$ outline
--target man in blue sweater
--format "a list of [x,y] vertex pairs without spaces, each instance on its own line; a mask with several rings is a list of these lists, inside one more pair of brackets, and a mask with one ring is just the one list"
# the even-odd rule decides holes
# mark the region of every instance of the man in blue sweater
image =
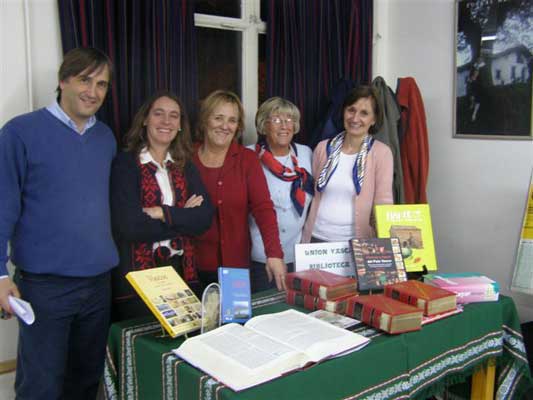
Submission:
[[[104,100],[112,77],[112,64],[106,55],[93,48],[77,48],[66,54],[60,69],[57,101],[48,107],[16,117],[5,124],[0,133],[0,306],[10,315],[12,311],[8,299],[10,295],[28,300],[34,308],[36,319],[31,326],[20,323],[15,387],[17,399],[94,399],[103,368],[109,317],[110,289],[110,269],[119,263],[111,233],[109,199],[109,178],[111,162],[116,152],[116,143],[109,127],[94,117]],[[11,246],[10,258],[16,268],[13,282],[8,276],[6,265],[8,241]]]

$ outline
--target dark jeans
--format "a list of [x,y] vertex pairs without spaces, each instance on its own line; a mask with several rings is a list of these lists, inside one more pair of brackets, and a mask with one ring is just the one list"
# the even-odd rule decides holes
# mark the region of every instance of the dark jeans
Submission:
[[35,323],[29,326],[20,321],[15,389],[17,400],[36,399],[50,400],[61,399],[75,400],[86,399],[94,400],[103,371],[105,351],[109,324],[110,298],[110,274],[106,273],[95,277],[83,278],[65,277],[40,274],[32,274],[17,270],[15,280],[21,293],[21,297],[31,303],[36,315]]

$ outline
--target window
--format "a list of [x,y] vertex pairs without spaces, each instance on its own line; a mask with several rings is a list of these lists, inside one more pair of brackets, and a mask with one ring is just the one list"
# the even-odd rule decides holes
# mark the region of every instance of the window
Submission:
[[218,89],[225,89],[233,91],[240,95],[246,113],[245,118],[246,131],[244,137],[245,144],[255,142],[256,137],[254,120],[259,101],[265,100],[266,88],[265,41],[266,23],[261,20],[260,16],[265,14],[265,9],[261,10],[260,0],[196,0],[195,24],[197,31],[198,63],[200,81],[199,86],[199,98],[203,98],[212,91]]

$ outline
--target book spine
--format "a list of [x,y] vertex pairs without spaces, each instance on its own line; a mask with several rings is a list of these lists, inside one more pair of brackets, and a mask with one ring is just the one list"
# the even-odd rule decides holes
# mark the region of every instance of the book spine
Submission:
[[[418,297],[414,295],[397,289],[386,285],[384,292],[386,296],[404,303],[415,307],[423,310],[426,315],[428,312],[428,308],[429,302],[423,299],[419,299]],[[423,307],[419,306],[419,304],[422,305],[423,303]]]
[[298,277],[292,276],[289,274],[286,279],[287,287],[295,291],[314,296],[318,296],[321,289],[326,287],[315,284],[307,279],[303,279]]
[[486,284],[460,285],[443,285],[433,281],[429,281],[428,283],[457,294],[457,304],[463,304],[473,302],[497,301],[499,297],[499,288],[495,285],[490,283]]
[[[346,311],[346,316],[354,318],[373,327],[377,329],[382,329],[381,325],[381,321],[382,311],[378,310],[374,307],[368,304],[362,304],[355,301],[351,300],[347,302]],[[386,328],[390,329],[390,326]]]
[[476,302],[482,302],[497,301],[499,297],[499,293],[488,293],[482,290],[480,291],[472,290],[470,291],[466,290],[456,291],[457,297],[457,303],[462,304]]
[[381,326],[381,316],[383,312],[368,304],[363,305],[362,317],[363,317],[362,321],[370,325],[375,328],[380,329],[385,328],[386,332],[390,330],[390,326],[384,327]]
[[313,311],[320,309],[324,309],[323,307],[324,305],[322,300],[314,296],[309,295],[296,291],[290,289],[286,291],[286,303],[297,306],[302,307],[308,310]]

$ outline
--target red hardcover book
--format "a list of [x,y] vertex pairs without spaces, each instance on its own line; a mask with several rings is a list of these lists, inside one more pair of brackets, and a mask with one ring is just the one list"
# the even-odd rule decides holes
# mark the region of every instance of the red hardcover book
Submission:
[[348,300],[347,304],[346,315],[359,320],[373,327],[392,334],[396,334],[411,331],[420,330],[422,320],[423,312],[419,309],[381,294],[379,295],[367,295],[354,297]]
[[344,314],[346,310],[347,300],[356,295],[352,294],[329,300],[322,299],[318,297],[302,293],[291,289],[287,289],[286,294],[286,302],[289,304],[299,306],[311,311],[324,310],[340,314]]
[[286,279],[287,288],[307,294],[329,300],[350,294],[357,294],[357,281],[353,278],[346,277],[321,270],[307,270],[305,271],[295,272],[287,274]]
[[402,282],[385,286],[384,293],[387,296],[392,298],[414,306],[422,310],[426,316],[430,316],[447,312],[456,309],[457,304],[456,299],[456,294],[450,291],[436,287],[414,280]]

